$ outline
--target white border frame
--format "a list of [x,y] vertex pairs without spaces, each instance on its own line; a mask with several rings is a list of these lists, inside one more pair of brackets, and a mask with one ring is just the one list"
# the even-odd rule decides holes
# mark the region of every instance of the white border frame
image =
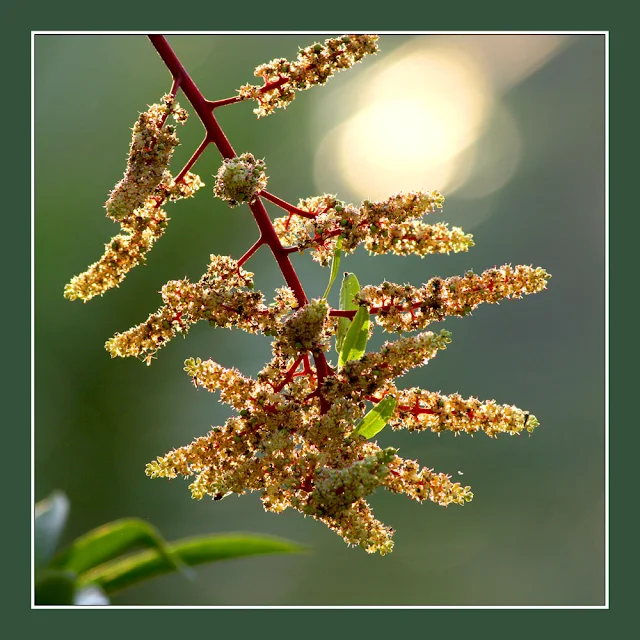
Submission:
[[[382,35],[605,35],[605,41],[605,605],[599,605],[546,606],[506,605],[501,606],[463,605],[383,605],[379,606],[365,605],[257,605],[163,606],[159,605],[149,606],[112,605],[106,606],[52,606],[35,604],[33,587],[35,582],[34,544],[34,529],[33,518],[31,524],[31,544],[32,580],[31,609],[38,609],[242,609],[309,609],[372,609],[377,610],[398,609],[514,609],[518,610],[537,609],[609,609],[610,582],[609,577],[609,370],[609,146],[609,31],[375,31]],[[312,31],[31,31],[31,497],[32,509],[35,504],[35,346],[35,128],[35,36],[40,35],[267,35],[305,35],[355,33],[348,30]]]

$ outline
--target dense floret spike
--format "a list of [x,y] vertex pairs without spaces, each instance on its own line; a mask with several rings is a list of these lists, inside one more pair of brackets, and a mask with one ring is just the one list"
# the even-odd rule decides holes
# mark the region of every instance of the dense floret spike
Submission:
[[470,271],[463,275],[446,278],[435,277],[422,287],[418,288],[411,285],[402,285],[386,282],[379,286],[367,286],[362,288],[357,297],[358,302],[368,307],[371,312],[376,314],[376,322],[386,330],[394,332],[421,329],[433,322],[440,321],[449,316],[465,317],[483,303],[495,304],[504,299],[516,298],[540,292],[546,288],[550,275],[542,268],[523,265],[513,266],[506,264],[484,271],[481,275]]
[[257,67],[254,76],[263,78],[264,86],[244,85],[239,90],[239,97],[243,100],[252,99],[257,101],[260,106],[253,111],[260,117],[273,113],[276,108],[286,108],[294,99],[297,91],[306,90],[315,85],[323,84],[337,71],[349,68],[367,55],[377,53],[377,35],[347,35],[337,38],[327,39],[323,44],[317,43],[299,50],[297,59],[291,62],[284,58],[278,58]]
[[390,253],[398,255],[416,254],[422,257],[431,254],[467,251],[473,244],[472,236],[455,227],[449,228],[446,223],[427,224],[418,219],[442,208],[444,199],[439,192],[415,192],[395,194],[386,200],[377,202],[365,201],[359,207],[339,201],[334,196],[328,195],[301,200],[298,205],[299,210],[315,214],[313,219],[287,216],[276,219],[273,224],[282,243],[296,247],[300,251],[309,250],[312,258],[324,266],[329,265],[339,237],[343,253],[351,254],[361,243],[372,256]]
[[131,269],[145,260],[147,254],[165,231],[169,219],[162,207],[166,202],[192,197],[204,184],[198,175],[186,171],[179,181],[174,180],[167,167],[178,141],[174,125],[164,124],[169,115],[181,124],[187,120],[187,112],[179,106],[172,95],[164,95],[161,104],[151,105],[147,111],[141,114],[134,126],[127,167],[123,179],[115,186],[105,205],[108,217],[120,224],[122,233],[115,236],[106,244],[103,256],[84,272],[76,276],[65,286],[64,295],[69,300],[81,299],[85,302],[119,285]]

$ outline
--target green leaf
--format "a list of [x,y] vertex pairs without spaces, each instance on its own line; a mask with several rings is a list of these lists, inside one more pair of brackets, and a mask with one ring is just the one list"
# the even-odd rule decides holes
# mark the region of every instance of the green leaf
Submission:
[[54,554],[67,519],[69,511],[69,500],[62,491],[53,491],[49,497],[39,502],[35,506],[34,537],[35,564],[38,569],[45,566]]
[[52,561],[52,566],[73,571],[78,574],[82,574],[93,568],[117,557],[141,545],[157,550],[158,554],[175,570],[185,573],[186,568],[182,564],[179,556],[174,554],[155,528],[141,519],[132,518],[119,520],[103,525],[77,538],[71,545],[60,552]]
[[76,576],[73,572],[65,571],[44,570],[38,577],[35,583],[35,605],[72,605],[76,588]]
[[331,270],[329,282],[326,290],[323,296],[325,300],[327,299],[334,282],[337,276],[338,271],[341,259],[342,251],[342,239],[343,238],[339,237],[333,254]]
[[396,406],[396,399],[388,396],[383,399],[368,412],[356,427],[351,435],[361,435],[368,439],[372,438],[383,429],[394,414]]
[[[339,309],[342,310],[352,311],[357,310],[359,306],[354,300],[355,296],[360,292],[360,285],[356,276],[352,273],[344,272],[343,279],[341,286],[339,298]],[[338,322],[338,327],[336,335],[336,352],[340,354],[347,333],[352,321],[348,318],[339,317]]]
[[[188,566],[255,555],[285,553],[299,553],[307,549],[287,540],[247,534],[229,534],[227,535],[206,536],[179,540],[169,545],[171,552],[179,557]],[[141,581],[171,572],[175,569],[174,565],[156,550],[147,550],[124,559],[107,563],[83,574],[80,578],[81,585],[94,584],[100,586],[106,593],[111,594],[131,586]]]
[[364,355],[369,336],[369,329],[370,321],[369,312],[366,307],[360,307],[355,316],[344,339],[339,356],[338,371],[343,367],[345,363],[351,360],[358,360]]

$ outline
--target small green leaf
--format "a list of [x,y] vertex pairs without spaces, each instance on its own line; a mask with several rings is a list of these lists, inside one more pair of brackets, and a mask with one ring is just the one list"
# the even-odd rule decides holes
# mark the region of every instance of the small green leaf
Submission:
[[76,588],[76,576],[73,572],[45,570],[38,577],[35,583],[35,605],[72,605]]
[[[341,286],[339,300],[339,309],[342,310],[352,311],[356,310],[360,307],[354,300],[355,296],[360,292],[360,285],[356,276],[352,273],[344,272],[343,279]],[[340,354],[347,333],[352,321],[348,318],[339,317],[338,322],[338,327],[336,335],[336,352]]]
[[39,502],[35,506],[34,539],[35,561],[36,567],[40,568],[46,565],[53,555],[57,546],[69,513],[69,500],[62,491],[54,491],[49,497]]
[[343,238],[339,237],[333,254],[331,270],[329,282],[326,290],[323,296],[325,300],[327,299],[334,282],[337,276],[338,271],[341,259],[342,251],[342,239]]
[[351,324],[343,342],[339,356],[338,371],[343,367],[345,363],[351,360],[358,360],[364,355],[369,335],[370,318],[368,309],[360,306]]
[[[205,536],[180,540],[168,545],[171,553],[177,555],[188,567],[206,563],[261,554],[296,553],[303,552],[305,548],[287,540],[247,534],[232,534],[228,535]],[[106,593],[111,594],[131,586],[139,582],[173,571],[176,567],[156,550],[147,550],[124,559],[110,562],[95,568],[80,577],[80,585],[96,584],[101,587]]]
[[363,436],[368,439],[372,438],[383,429],[394,414],[396,406],[396,400],[392,397],[388,396],[384,398],[368,412],[356,427],[352,434]]
[[185,568],[181,565],[179,556],[174,555],[155,527],[140,519],[133,518],[119,520],[103,525],[77,538],[71,545],[60,552],[52,561],[52,566],[73,571],[80,575],[97,566],[115,558],[136,547],[147,546],[157,551],[173,569],[183,572]]

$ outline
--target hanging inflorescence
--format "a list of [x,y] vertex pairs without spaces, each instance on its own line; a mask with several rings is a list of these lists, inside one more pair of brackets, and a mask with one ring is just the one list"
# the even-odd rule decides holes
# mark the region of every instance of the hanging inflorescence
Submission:
[[[477,274],[432,279],[421,286],[389,283],[361,288],[352,274],[344,274],[338,309],[330,307],[326,299],[341,257],[362,246],[371,254],[424,255],[465,251],[473,246],[472,236],[455,227],[422,219],[441,210],[444,199],[438,191],[399,193],[383,201],[350,205],[329,194],[300,200],[295,207],[268,193],[265,163],[248,152],[238,156],[218,134],[211,109],[252,98],[260,104],[256,112],[261,117],[291,102],[295,91],[326,82],[328,77],[377,51],[376,36],[351,34],[302,49],[294,63],[280,58],[255,69],[264,86],[243,86],[236,97],[216,102],[206,101],[197,90],[185,85],[184,92],[207,129],[207,139],[175,180],[167,168],[177,141],[174,125],[166,125],[169,116],[182,123],[187,117],[173,97],[185,73],[164,37],[149,37],[174,76],[174,92],[140,116],[134,128],[127,171],[106,202],[107,215],[121,224],[123,232],[106,245],[105,256],[65,287],[66,298],[87,300],[120,283],[129,269],[139,263],[166,227],[165,201],[192,196],[203,182],[188,170],[209,143],[216,144],[225,157],[215,179],[213,194],[233,207],[246,203],[261,231],[260,239],[240,260],[212,255],[203,276],[196,282],[185,279],[168,282],[161,290],[163,304],[142,323],[109,339],[105,345],[112,357],[136,357],[149,363],[156,352],[198,322],[262,334],[272,339],[272,358],[254,379],[210,360],[188,358],[184,368],[196,386],[218,394],[234,413],[223,425],[147,465],[150,477],[194,477],[190,487],[194,499],[209,495],[215,499],[259,490],[265,510],[279,512],[290,507],[325,523],[349,543],[383,555],[392,549],[392,530],[375,518],[366,499],[379,487],[442,505],[463,504],[473,497],[469,488],[412,460],[403,460],[393,448],[380,448],[372,438],[388,423],[393,429],[442,431],[515,435],[536,428],[538,419],[517,407],[416,388],[399,389],[395,382],[411,369],[425,365],[452,341],[449,331],[421,332],[384,343],[378,351],[366,352],[366,344],[376,322],[387,332],[412,333],[451,316],[467,316],[480,305],[543,291],[550,276],[540,267],[502,265]],[[323,266],[333,265],[330,284],[323,298],[308,301],[287,256],[307,252]],[[270,299],[254,288],[253,275],[242,267],[263,244],[271,249],[287,283]],[[261,200],[267,199],[284,209],[286,215],[271,222]],[[327,355],[334,345],[339,357],[336,365],[329,364]]]

